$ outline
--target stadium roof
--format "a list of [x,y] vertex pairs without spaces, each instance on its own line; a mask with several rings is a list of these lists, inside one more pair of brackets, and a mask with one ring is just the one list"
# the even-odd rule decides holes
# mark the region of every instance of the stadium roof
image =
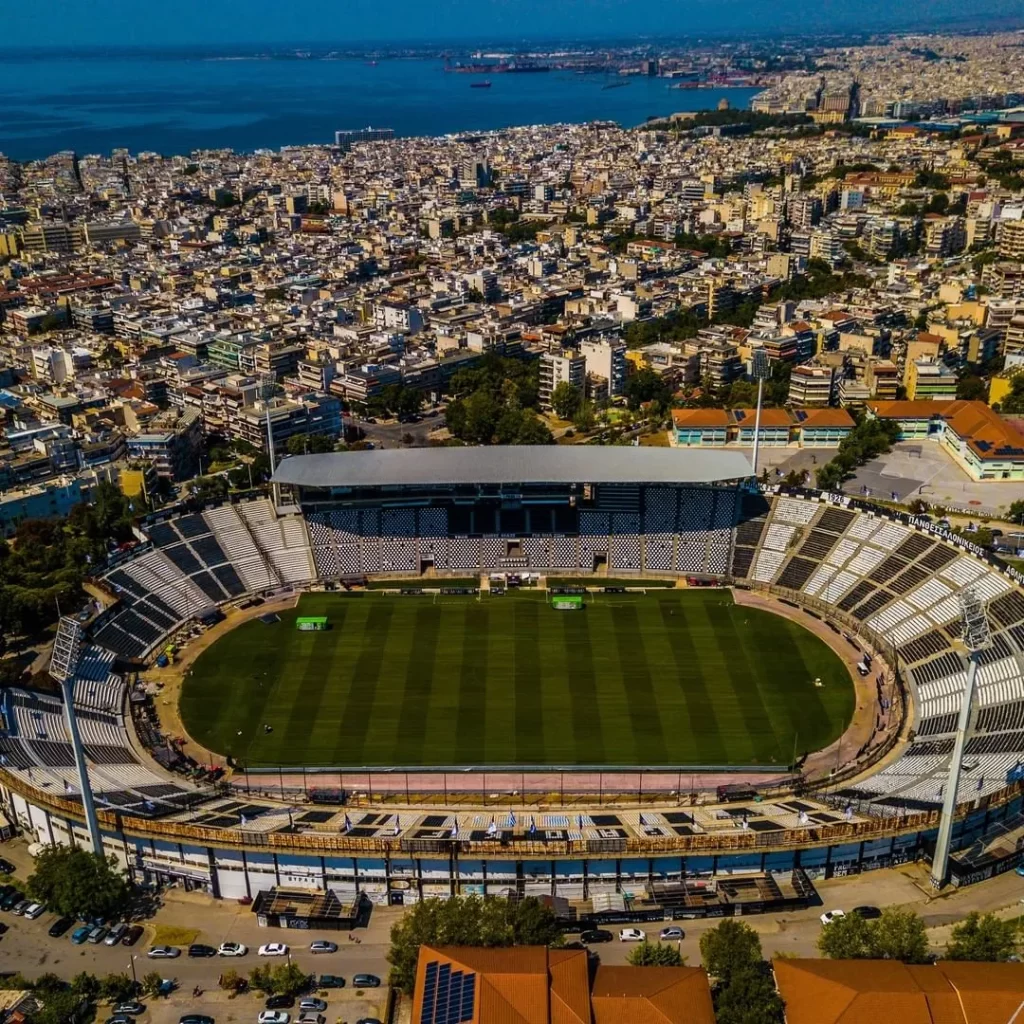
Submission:
[[741,452],[714,450],[681,450],[639,447],[545,446],[499,446],[485,447],[405,449],[292,456],[282,461],[274,475],[274,483],[311,487],[354,487],[522,483],[547,483],[551,484],[708,483],[743,479],[752,475],[751,465]]

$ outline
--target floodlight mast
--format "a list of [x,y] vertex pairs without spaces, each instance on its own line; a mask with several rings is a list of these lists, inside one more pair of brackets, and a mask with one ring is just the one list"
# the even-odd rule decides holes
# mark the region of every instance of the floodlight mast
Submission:
[[991,646],[991,636],[983,605],[974,588],[966,586],[958,595],[961,607],[962,629],[961,639],[968,653],[969,661],[966,683],[962,698],[944,795],[942,811],[931,871],[931,882],[935,888],[941,888],[946,884],[948,873],[948,862],[964,752],[972,712],[974,691],[981,652]]
[[103,846],[83,747],[74,708],[74,682],[82,652],[83,638],[80,624],[73,618],[65,616],[60,619],[51,659],[50,674],[61,685],[64,701],[64,708],[79,782],[79,786],[85,818],[93,853],[103,857]]
[[751,375],[758,383],[758,392],[755,419],[754,444],[752,461],[753,465],[753,477],[757,480],[761,414],[762,410],[764,381],[770,377],[771,371],[769,358],[767,352],[762,348],[753,350],[752,357]]
[[[273,397],[276,391],[277,383],[276,376],[271,372],[259,375],[259,394],[264,403],[266,423],[267,440],[271,480],[276,469],[276,458],[271,417],[271,407]],[[276,486],[272,482],[271,489],[275,507],[279,504]]]

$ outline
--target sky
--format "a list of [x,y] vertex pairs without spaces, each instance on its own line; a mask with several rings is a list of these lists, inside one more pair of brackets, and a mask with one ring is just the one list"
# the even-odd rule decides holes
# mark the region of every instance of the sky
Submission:
[[870,31],[875,29],[968,27],[974,20],[1011,19],[1024,26],[1024,0],[861,0],[856,4],[845,0],[386,0],[81,0],[11,0],[0,19],[0,47],[134,46],[311,42],[337,43],[374,42],[380,43],[548,39],[611,39],[708,33],[768,33],[814,31]]

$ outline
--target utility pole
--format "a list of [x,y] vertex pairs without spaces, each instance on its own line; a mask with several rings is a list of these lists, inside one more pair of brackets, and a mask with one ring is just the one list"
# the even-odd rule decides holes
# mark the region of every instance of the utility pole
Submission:
[[974,691],[981,652],[991,646],[991,636],[983,605],[973,587],[965,587],[958,595],[961,607],[962,623],[962,642],[968,653],[969,663],[965,688],[962,697],[956,733],[947,778],[939,829],[931,870],[931,883],[939,890],[947,883],[948,862],[964,752],[972,711]]
[[770,363],[767,352],[762,348],[753,350],[752,359],[751,375],[758,382],[758,393],[755,419],[754,444],[752,461],[753,465],[753,477],[757,480],[761,414],[762,410],[764,381],[770,377],[771,373]]

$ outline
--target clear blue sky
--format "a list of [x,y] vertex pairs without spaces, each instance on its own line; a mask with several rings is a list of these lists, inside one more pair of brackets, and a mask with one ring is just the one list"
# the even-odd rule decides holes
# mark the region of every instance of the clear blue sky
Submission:
[[941,28],[953,19],[962,27],[978,16],[1010,18],[1024,23],[1024,0],[861,0],[856,4],[845,0],[384,0],[130,0],[9,0],[0,17],[0,46],[33,46],[202,44],[375,41],[388,42],[468,39],[611,38],[730,32],[865,31],[912,26]]

